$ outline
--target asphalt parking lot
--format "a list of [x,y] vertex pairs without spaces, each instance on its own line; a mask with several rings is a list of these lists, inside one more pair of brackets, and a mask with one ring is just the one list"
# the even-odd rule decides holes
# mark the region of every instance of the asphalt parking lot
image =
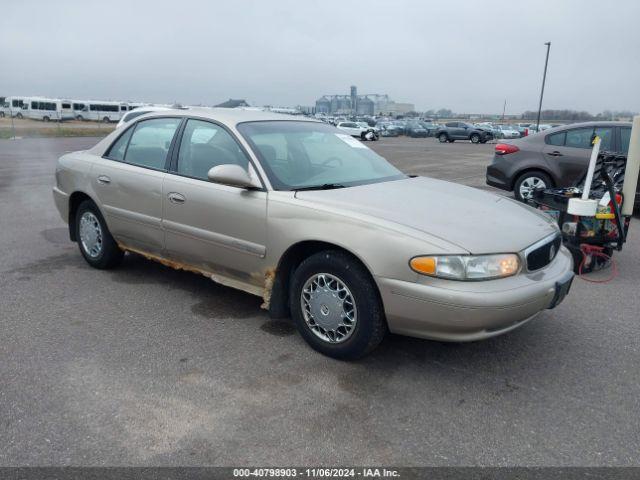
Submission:
[[[91,269],[83,260],[52,203],[51,190],[55,160],[62,152],[87,148],[97,141],[91,138],[0,140],[0,465],[369,465],[560,465],[567,466],[640,465],[640,295],[640,221],[634,219],[626,249],[616,256],[621,274],[608,284],[590,284],[576,278],[571,294],[557,309],[545,312],[523,328],[489,341],[455,345],[390,335],[372,355],[356,363],[345,363],[326,358],[308,348],[287,321],[271,321],[259,307],[260,299],[215,284],[201,276],[167,268],[130,254],[119,269],[108,272]],[[491,156],[493,145],[439,144],[433,139],[386,138],[370,145],[407,173],[422,174],[484,188],[484,169]]]

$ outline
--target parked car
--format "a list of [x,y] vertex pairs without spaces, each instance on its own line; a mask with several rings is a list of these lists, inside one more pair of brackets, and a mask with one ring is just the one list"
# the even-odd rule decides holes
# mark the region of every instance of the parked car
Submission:
[[475,126],[465,122],[459,122],[455,121],[445,123],[444,126],[441,125],[436,132],[435,135],[441,143],[452,142],[456,140],[469,140],[473,143],[485,143],[494,138],[493,132],[486,128]]
[[[542,310],[555,307],[565,296],[573,278],[571,254],[562,246],[557,226],[547,215],[520,204],[474,188],[423,177],[406,176],[365,145],[336,128],[315,120],[256,111],[192,109],[151,113],[110,134],[91,149],[62,155],[56,167],[55,203],[87,263],[98,269],[116,268],[126,252],[136,253],[174,268],[200,273],[216,282],[262,297],[272,317],[291,316],[303,338],[316,350],[336,358],[358,358],[375,348],[387,332],[448,341],[475,341],[508,332],[526,323]],[[426,210],[425,205],[447,205]]]
[[528,200],[536,188],[566,187],[576,185],[586,172],[592,148],[591,144],[593,135],[598,135],[602,139],[601,150],[628,153],[631,125],[627,122],[584,122],[553,128],[519,139],[497,144],[492,162],[486,169],[486,184],[508,191],[513,191],[518,200]]
[[501,138],[502,133],[501,132],[498,126],[492,124],[488,122],[483,122],[481,123],[476,123],[475,122],[474,127],[482,129],[489,131],[493,134],[494,139],[499,138]]
[[417,122],[407,123],[406,132],[407,135],[413,138],[426,138],[428,135],[428,131],[424,128],[423,128],[421,124]]
[[367,133],[371,133],[371,140],[378,140],[378,134],[374,128],[367,125],[363,126],[355,122],[346,121],[348,122],[339,122],[336,127],[340,130],[354,137],[360,138],[362,140],[368,139]]
[[438,124],[430,122],[426,122],[422,121],[420,122],[419,122],[424,129],[427,130],[427,136],[429,137],[434,136],[439,126]]
[[374,125],[370,125],[369,123],[363,121],[359,121],[357,122],[356,122],[359,126],[365,129],[367,130],[365,131],[372,131],[378,133],[379,133],[379,129],[378,127]]
[[407,126],[405,121],[400,120],[394,120],[390,122],[390,126],[396,130],[397,130],[398,134],[401,135],[406,135],[406,130]]
[[402,133],[403,129],[400,127],[392,123],[383,123],[380,127],[380,135],[386,137],[397,137]]
[[501,137],[499,138],[509,139],[513,139],[522,137],[521,136],[519,130],[518,130],[514,127],[510,125],[499,125],[498,128],[499,129],[501,133]]
[[527,136],[529,133],[529,129],[526,127],[525,127],[518,125],[514,125],[513,128],[517,130],[519,134],[519,138],[521,138]]

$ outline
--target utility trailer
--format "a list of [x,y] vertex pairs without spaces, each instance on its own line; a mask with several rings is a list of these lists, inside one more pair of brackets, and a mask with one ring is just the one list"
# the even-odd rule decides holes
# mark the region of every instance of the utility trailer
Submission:
[[640,115],[634,119],[628,156],[617,153],[599,152],[600,138],[594,138],[592,154],[587,172],[577,187],[542,189],[534,191],[530,203],[549,214],[557,221],[562,233],[563,244],[571,251],[574,259],[574,270],[579,274],[591,272],[607,264],[616,250],[622,250],[628,234],[631,216],[633,212],[640,169]]

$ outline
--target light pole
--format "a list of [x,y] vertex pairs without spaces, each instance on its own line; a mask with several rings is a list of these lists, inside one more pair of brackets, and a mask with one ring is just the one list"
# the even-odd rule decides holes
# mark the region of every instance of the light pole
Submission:
[[536,131],[539,131],[539,128],[541,112],[543,97],[546,78],[548,62],[550,48],[551,42],[546,42],[547,49],[544,70],[542,84],[539,106],[537,117],[536,127]]

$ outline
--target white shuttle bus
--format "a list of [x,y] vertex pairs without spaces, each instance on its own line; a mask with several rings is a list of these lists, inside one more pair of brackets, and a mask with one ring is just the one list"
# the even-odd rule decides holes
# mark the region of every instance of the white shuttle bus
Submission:
[[60,121],[74,119],[71,100],[65,100],[55,99],[40,97],[29,97],[27,103],[28,107],[24,111],[23,116],[32,119],[41,120],[46,122],[51,121]]
[[25,117],[28,109],[28,102],[29,98],[21,96],[11,96],[5,98],[6,109],[5,107],[4,112],[7,116],[21,119]]
[[128,111],[128,104],[123,102],[108,101],[74,100],[72,103],[73,116],[78,120],[89,120],[105,122],[106,123],[119,121],[122,115]]

